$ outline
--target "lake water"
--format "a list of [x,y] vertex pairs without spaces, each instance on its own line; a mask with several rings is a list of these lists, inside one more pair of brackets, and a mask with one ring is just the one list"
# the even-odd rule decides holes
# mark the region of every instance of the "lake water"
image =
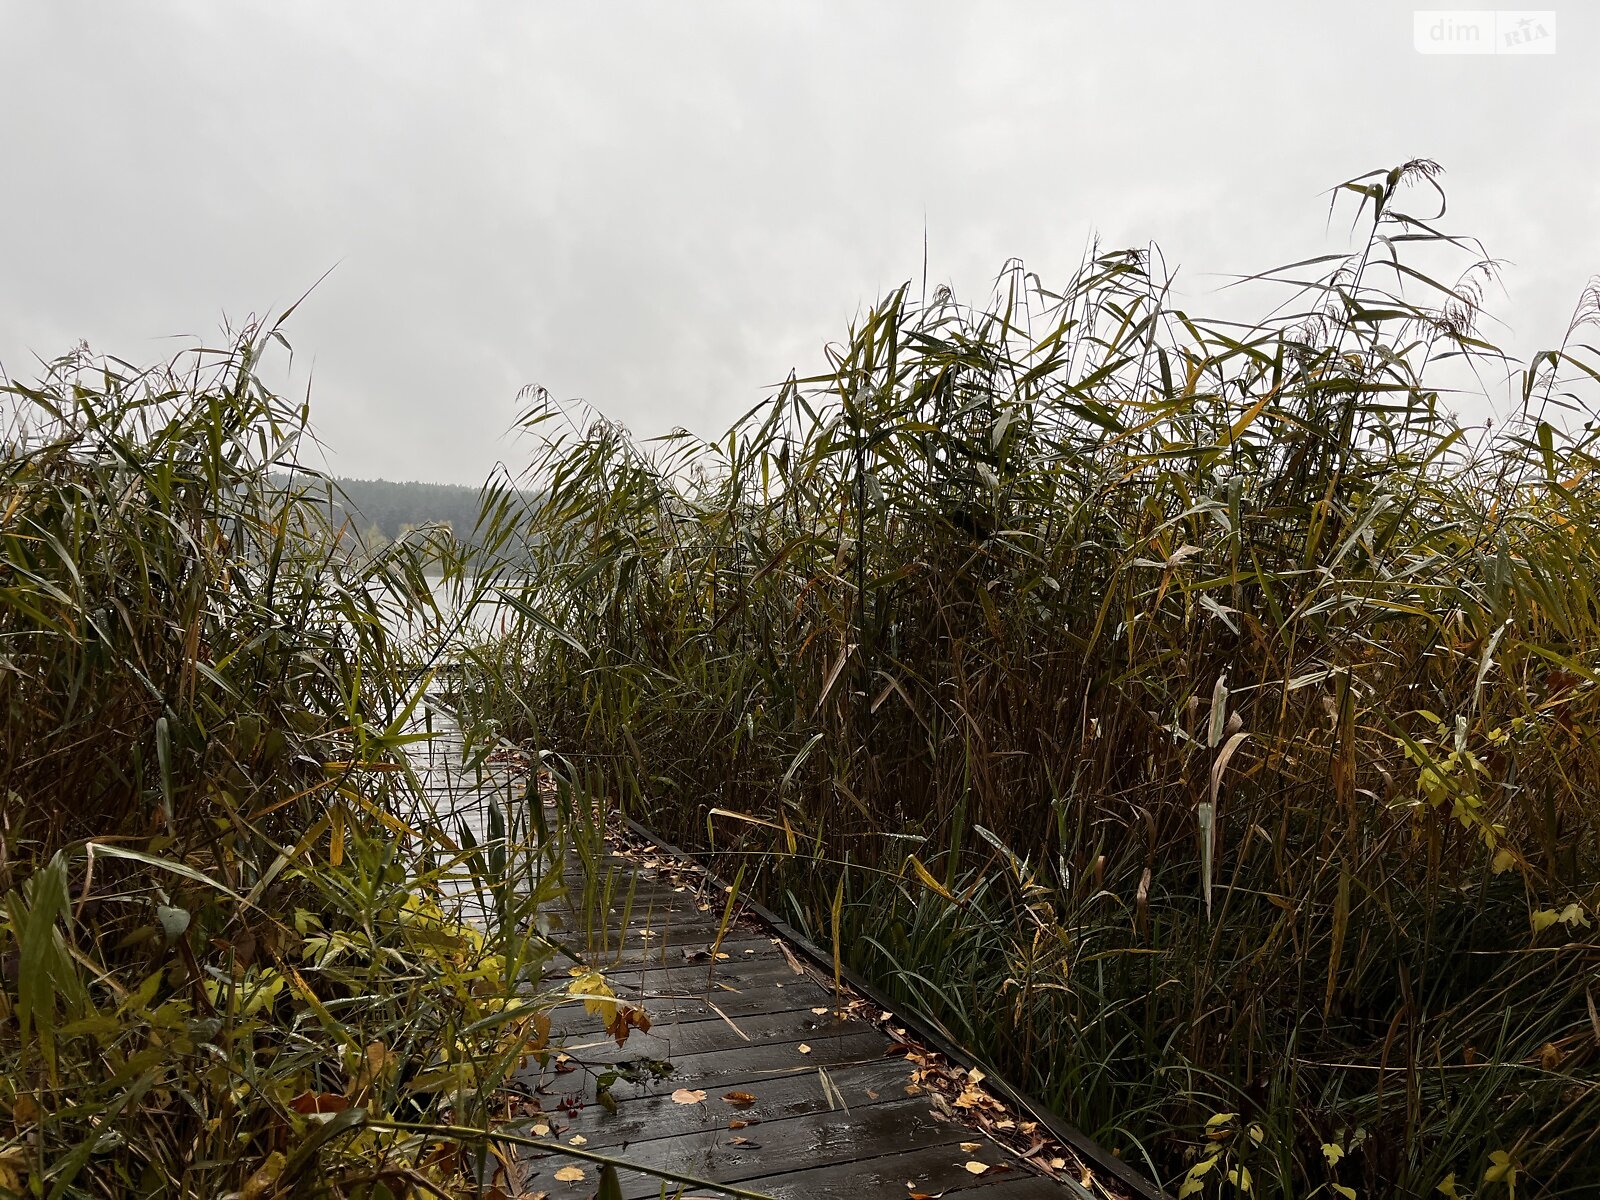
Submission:
[[501,598],[498,588],[480,584],[478,579],[449,580],[442,577],[430,577],[429,581],[442,621],[410,613],[400,604],[380,599],[386,622],[393,633],[401,642],[430,650],[444,637],[447,645],[481,641],[507,630],[516,614]]

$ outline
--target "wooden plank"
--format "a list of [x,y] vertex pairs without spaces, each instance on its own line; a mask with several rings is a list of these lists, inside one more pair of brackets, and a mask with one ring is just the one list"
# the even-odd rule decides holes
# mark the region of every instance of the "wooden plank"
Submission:
[[[724,1093],[709,1092],[706,1102],[684,1105],[662,1094],[620,1101],[614,1113],[599,1105],[588,1105],[571,1112],[553,1112],[549,1119],[552,1132],[560,1137],[583,1135],[592,1147],[625,1146],[637,1142],[729,1128],[730,1121],[746,1121],[745,1129],[759,1129],[764,1123],[810,1113],[833,1111],[841,1102],[825,1088],[816,1071],[758,1082],[743,1090],[756,1097],[754,1104],[729,1104],[720,1098]],[[903,1098],[913,1069],[905,1059],[883,1059],[871,1062],[829,1069],[830,1086],[850,1112]]]
[[680,1064],[695,1056],[726,1050],[792,1043],[814,1044],[822,1038],[840,1037],[872,1028],[861,1022],[834,1019],[829,1015],[815,1015],[809,1008],[773,1013],[763,1013],[726,1021],[716,1018],[653,1026],[648,1032],[633,1031],[622,1047],[602,1032],[594,1037],[567,1037],[560,1046],[574,1061],[616,1063],[641,1056]]
[[[972,1136],[965,1129],[934,1117],[925,1100],[904,1098],[856,1110],[811,1113],[734,1131],[723,1128],[630,1144],[626,1157],[636,1168],[654,1168],[724,1183],[741,1183],[767,1191],[767,1178],[790,1173],[812,1174],[826,1166],[852,1167],[862,1159],[881,1156],[888,1150],[938,1149],[946,1161],[961,1158],[958,1143]],[[625,1200],[643,1200],[660,1195],[660,1179],[638,1169],[618,1172]],[[529,1160],[534,1169],[544,1166],[549,1175],[558,1159]]]
[[614,987],[647,988],[652,991],[694,992],[707,993],[753,986],[767,987],[808,978],[803,972],[796,972],[775,946],[768,942],[762,947],[751,946],[755,953],[748,955],[742,954],[708,963],[657,964],[649,962],[607,968],[602,972]]
[[[723,926],[721,909],[709,910],[697,907],[692,902],[670,903],[648,903],[639,900],[626,912],[617,906],[590,915],[612,931],[649,929],[672,933],[680,937],[701,935],[714,936]],[[726,924],[727,937],[771,936],[759,922],[735,917]],[[579,914],[569,909],[568,918],[575,920]]]
[[[747,1006],[737,1021],[730,1016],[730,1006],[714,998],[688,996],[672,998],[658,997],[643,1000],[642,1006],[652,1024],[648,1033],[637,1033],[634,1037],[655,1039],[698,1036],[695,1031],[702,1025],[721,1024],[730,1037],[753,1042],[768,1037],[780,1027],[794,1025],[813,1030],[828,1023],[833,1015],[833,997],[792,986],[780,993],[776,1000],[762,993],[751,993],[759,1006]],[[562,1004],[551,1012],[551,1034],[570,1050],[570,1039],[594,1036],[599,1026],[598,1018],[587,1013],[577,1001]]]
[[[1054,1191],[1045,1193],[1059,1198],[1067,1194],[1059,1183],[1035,1174],[999,1147],[984,1141],[976,1151],[964,1151],[958,1143],[978,1137],[968,1133],[955,1141],[884,1154],[867,1154],[847,1162],[767,1174],[753,1178],[746,1185],[778,1200],[904,1200],[912,1191],[937,1196],[976,1192],[981,1187],[999,1184],[1004,1174],[1020,1177],[1025,1173]],[[991,1173],[975,1176],[965,1168],[968,1161],[988,1164]],[[563,1195],[559,1192],[551,1192],[552,1199]]]
[[878,1031],[864,1026],[861,1031],[817,1040],[807,1054],[799,1051],[797,1042],[743,1047],[695,1056],[669,1064],[670,1073],[659,1076],[648,1074],[648,1056],[620,1062],[600,1062],[592,1071],[580,1068],[564,1072],[531,1066],[515,1078],[518,1084],[540,1097],[572,1098],[589,1103],[595,1102],[595,1079],[615,1068],[632,1067],[639,1074],[618,1079],[610,1090],[618,1100],[644,1095],[664,1095],[682,1087],[723,1091],[760,1082],[772,1078],[882,1059],[888,1043]]
[[622,940],[614,931],[609,934],[596,933],[590,940],[578,934],[556,931],[551,935],[585,958],[588,965],[609,976],[624,975],[637,971],[690,967],[755,960],[772,952],[771,940],[765,937],[730,939],[717,945],[714,935],[678,940],[666,935],[648,938],[632,936]]
[[[778,990],[749,989],[731,992],[656,994],[643,998],[644,1007],[654,1022],[718,1017],[718,1012],[733,1020],[759,1013],[769,1013],[831,1005],[833,997],[815,985],[801,980]],[[598,1026],[595,1018],[585,1014],[581,1004],[565,1003],[552,1010],[552,1033],[564,1037],[570,1034],[584,1035]],[[635,995],[626,998],[633,1000],[641,999]]]

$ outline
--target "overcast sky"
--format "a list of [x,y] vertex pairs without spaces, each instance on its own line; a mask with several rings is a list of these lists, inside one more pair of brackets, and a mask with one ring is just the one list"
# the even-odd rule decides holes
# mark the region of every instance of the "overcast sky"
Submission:
[[78,341],[140,361],[166,356],[172,335],[210,335],[226,316],[278,310],[335,267],[291,323],[298,375],[313,370],[313,417],[337,473],[473,483],[518,447],[504,436],[525,383],[587,400],[646,435],[680,424],[711,435],[795,366],[808,371],[861,308],[920,271],[926,225],[932,279],[976,300],[1006,258],[1019,255],[1048,282],[1065,280],[1093,235],[1112,245],[1160,243],[1195,308],[1226,272],[1257,269],[1328,248],[1326,188],[1360,172],[1424,155],[1445,164],[1452,227],[1479,235],[1506,266],[1500,338],[1524,352],[1557,339],[1600,251],[1600,5],[1560,8],[1554,56],[1422,56],[1413,49],[1412,7],[1391,3],[782,3],[775,0],[519,3],[0,1],[0,363],[18,377]]

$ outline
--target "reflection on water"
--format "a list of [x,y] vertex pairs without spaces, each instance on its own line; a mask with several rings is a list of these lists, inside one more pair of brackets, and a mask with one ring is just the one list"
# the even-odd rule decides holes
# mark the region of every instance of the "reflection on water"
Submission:
[[438,886],[437,900],[447,914],[489,931],[509,933],[530,923],[546,928],[539,907],[557,894],[569,845],[556,810],[533,812],[543,801],[522,759],[505,754],[500,743],[464,733],[434,689],[431,697],[408,720],[406,733],[427,735],[405,746],[416,788],[408,804],[403,800],[396,813],[410,828],[427,833],[434,847],[433,876]]

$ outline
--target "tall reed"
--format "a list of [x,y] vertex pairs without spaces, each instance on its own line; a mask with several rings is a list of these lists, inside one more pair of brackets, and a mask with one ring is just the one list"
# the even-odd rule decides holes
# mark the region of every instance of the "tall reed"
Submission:
[[[460,582],[461,556],[450,540],[419,533],[371,552],[346,535],[320,481],[297,461],[308,414],[264,386],[260,358],[284,336],[278,326],[248,328],[220,349],[199,349],[147,370],[79,351],[49,365],[37,384],[8,383],[0,397],[0,903],[0,1196],[107,1197],[329,1196],[363,1200],[479,1195],[503,1169],[470,1135],[506,1119],[502,1085],[528,1055],[544,1052],[549,1007],[566,1000],[567,982],[541,982],[552,948],[532,932],[535,908],[554,899],[559,875],[526,889],[506,885],[551,845],[465,844],[453,814],[431,811],[403,753],[427,674],[411,649],[442,646],[451,622],[435,605],[423,565],[440,563]],[[455,911],[462,884],[480,896],[477,924]],[[397,645],[394,629],[415,633],[418,647]]]
[[[670,836],[745,860],[767,899],[824,938],[838,920],[844,955],[1111,1145],[1191,1195],[1579,1195],[1600,1184],[1596,1076],[1596,670],[1600,663],[1600,475],[1595,474],[1596,289],[1589,289],[1563,344],[1516,365],[1480,334],[1480,298],[1494,271],[1474,241],[1445,232],[1437,166],[1419,160],[1336,189],[1357,210],[1354,246],[1239,281],[1260,320],[1208,319],[1179,305],[1153,251],[1094,252],[1057,292],[1013,262],[984,307],[901,288],[859,321],[819,375],[794,377],[714,442],[679,433],[642,445],[614,422],[534,390],[523,423],[538,445],[525,477],[490,484],[480,535],[519,560],[499,582],[520,616],[477,683],[479,711],[567,758],[639,817]],[[1511,377],[1516,415],[1494,427],[1461,422],[1450,385]]]

